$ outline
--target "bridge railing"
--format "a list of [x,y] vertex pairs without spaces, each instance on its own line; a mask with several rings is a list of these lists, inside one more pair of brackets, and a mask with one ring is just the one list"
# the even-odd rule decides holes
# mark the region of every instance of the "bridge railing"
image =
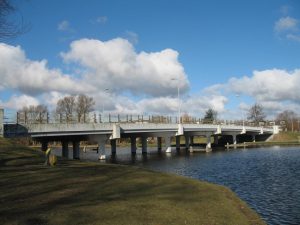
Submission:
[[[105,114],[97,113],[93,112],[78,116],[79,115],[61,114],[44,112],[34,113],[22,112],[18,112],[15,119],[17,124],[45,124],[50,123],[54,124],[79,123],[156,123],[175,124],[179,123],[179,119],[177,116],[159,115],[145,115],[123,114]],[[266,122],[259,124],[252,123],[248,121],[236,120],[220,120],[210,121],[204,120],[200,118],[184,115],[180,117],[180,123],[191,124],[206,124],[225,125],[229,125],[255,127],[259,126],[264,127],[272,127],[274,122]]]

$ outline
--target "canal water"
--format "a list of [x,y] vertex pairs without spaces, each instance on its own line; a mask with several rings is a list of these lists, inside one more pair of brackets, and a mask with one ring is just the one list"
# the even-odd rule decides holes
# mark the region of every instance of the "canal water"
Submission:
[[[232,190],[252,208],[270,225],[300,225],[300,147],[269,147],[267,148],[262,148],[240,149],[227,151],[223,150],[210,153],[187,153],[184,151],[177,152],[175,151],[171,154],[164,153],[158,154],[156,149],[148,149],[148,155],[144,157],[138,149],[136,156],[132,157],[128,148],[118,149],[116,158],[107,157],[107,162],[123,164],[131,164],[159,171],[177,174],[222,185],[229,187]],[[98,154],[94,151],[87,151],[87,153],[81,153],[81,159],[96,161]]]

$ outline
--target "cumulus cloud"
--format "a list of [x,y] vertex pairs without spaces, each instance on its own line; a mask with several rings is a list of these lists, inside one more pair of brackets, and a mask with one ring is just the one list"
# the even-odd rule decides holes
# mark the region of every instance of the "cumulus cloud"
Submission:
[[182,92],[186,92],[189,88],[189,82],[182,66],[178,60],[178,52],[171,49],[165,49],[159,52],[143,52],[137,53],[132,45],[127,39],[117,38],[107,41],[103,41],[92,39],[83,39],[72,42],[69,51],[61,54],[65,62],[78,64],[89,72],[83,75],[84,79],[101,90],[107,88],[116,93],[129,92],[135,95],[158,96],[175,95],[177,90],[177,82],[172,82],[172,79],[179,79],[179,86]]
[[287,16],[288,17],[283,17],[279,19],[279,20],[275,22],[274,30],[277,32],[292,31],[293,31],[297,30],[298,20],[294,18]]
[[9,100],[5,102],[0,103],[6,108],[18,110],[26,106],[32,105],[36,105],[35,106],[39,104],[39,102],[36,98],[26,95],[22,95],[18,96],[16,95],[12,95]]
[[64,92],[71,93],[83,92],[91,87],[83,82],[77,80],[69,75],[63,74],[60,70],[56,69],[48,69],[46,60],[36,61],[32,61],[26,58],[24,51],[18,46],[16,47],[2,43],[0,43],[0,89],[14,89],[28,95],[36,95],[47,92],[52,91]]
[[300,82],[300,70],[295,70],[290,72],[285,70],[273,69],[272,70],[254,71],[252,76],[245,76],[241,78],[231,78],[228,83],[226,87],[228,91],[230,91],[247,95],[254,97],[258,101],[283,101],[288,100],[296,102],[300,102],[300,90],[298,86]]

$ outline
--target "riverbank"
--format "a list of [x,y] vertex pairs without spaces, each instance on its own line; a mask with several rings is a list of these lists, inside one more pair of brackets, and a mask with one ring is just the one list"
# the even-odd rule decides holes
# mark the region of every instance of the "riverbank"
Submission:
[[18,145],[5,139],[0,139],[0,216],[2,224],[117,224],[139,225],[144,224],[236,224],[240,225],[247,224],[265,224],[256,213],[252,210],[231,191],[224,187],[179,176],[146,170],[136,167],[95,163],[88,163],[59,159],[56,167],[43,166],[45,153]]

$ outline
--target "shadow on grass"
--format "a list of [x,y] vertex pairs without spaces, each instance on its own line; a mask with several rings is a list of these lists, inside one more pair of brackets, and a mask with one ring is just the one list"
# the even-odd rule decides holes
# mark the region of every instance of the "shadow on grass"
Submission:
[[[238,224],[265,224],[261,222],[249,223],[250,219],[259,220],[258,216],[250,210],[229,191],[225,188],[177,176],[154,172],[134,167],[80,162],[59,160],[59,165],[55,167],[46,167],[40,164],[43,160],[43,154],[34,155],[34,151],[25,152],[25,156],[12,150],[9,155],[4,151],[0,150],[0,156],[5,155],[5,163],[0,165],[0,217],[3,218],[3,223],[10,224],[16,223],[23,224],[169,224],[207,224],[230,224],[234,221]],[[5,166],[10,160],[25,161],[22,167],[20,164]],[[246,208],[244,213],[238,209],[242,206]],[[30,153],[34,159],[29,159]]]

